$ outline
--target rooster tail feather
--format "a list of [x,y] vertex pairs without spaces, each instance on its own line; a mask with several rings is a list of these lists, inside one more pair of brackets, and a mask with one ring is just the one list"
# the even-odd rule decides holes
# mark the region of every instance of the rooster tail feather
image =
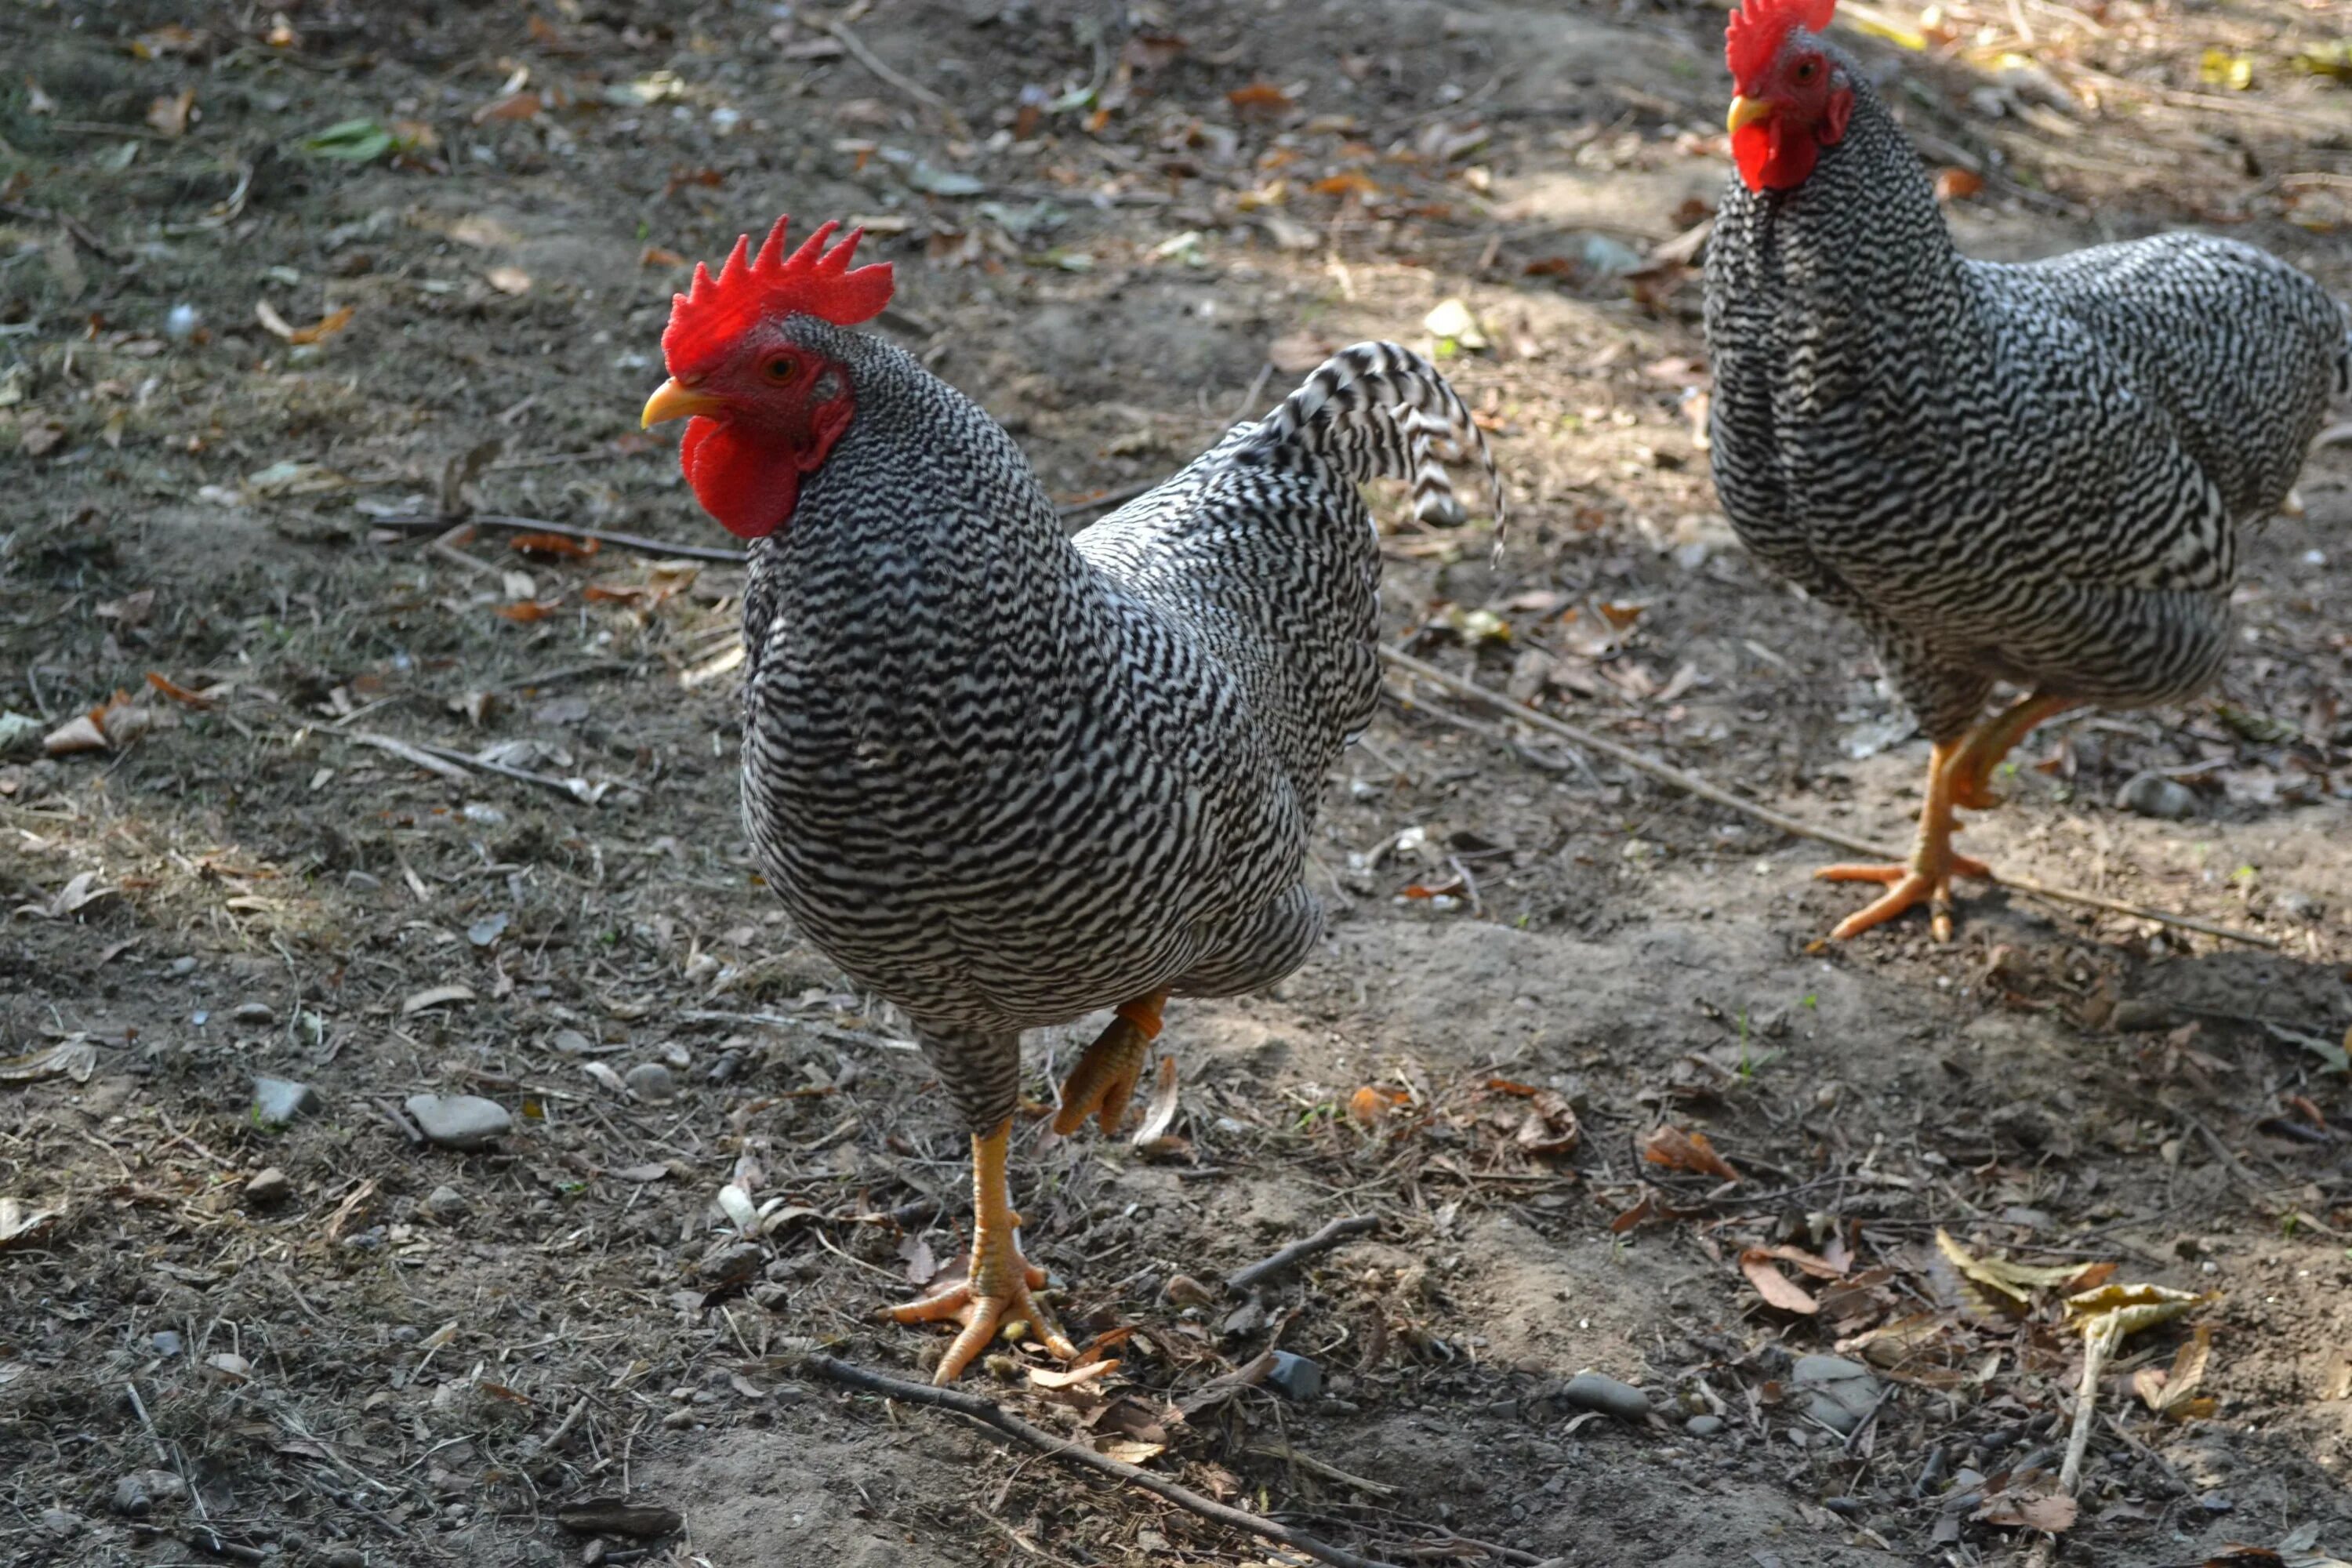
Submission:
[[1494,459],[1467,407],[1436,368],[1423,357],[1391,342],[1365,342],[1340,350],[1307,376],[1305,382],[1261,421],[1235,456],[1267,461],[1286,451],[1313,457],[1355,482],[1388,477],[1411,482],[1416,518],[1429,525],[1459,523],[1465,514],[1454,494],[1446,464],[1475,458],[1485,475],[1498,533],[1506,517],[1506,499]]

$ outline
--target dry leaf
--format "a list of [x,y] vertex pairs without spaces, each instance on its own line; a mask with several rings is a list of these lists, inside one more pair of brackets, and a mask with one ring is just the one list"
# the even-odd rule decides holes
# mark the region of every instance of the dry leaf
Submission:
[[194,88],[188,88],[174,95],[158,97],[152,100],[145,116],[148,124],[167,138],[177,139],[184,134],[189,123],[195,96]]
[[463,984],[451,984],[418,991],[405,997],[401,1005],[401,1016],[407,1016],[428,1009],[477,1000],[477,994],[469,986]]
[[520,296],[530,291],[533,285],[533,279],[527,271],[512,265],[490,268],[484,276],[490,287],[499,292],[510,296]]
[[2060,1495],[2022,1498],[2003,1492],[1989,1497],[1974,1514],[1976,1520],[2001,1526],[2032,1529],[2051,1533],[2062,1532],[2075,1522],[2078,1512],[2076,1499]]
[[37,1243],[64,1214],[63,1208],[33,1209],[13,1197],[0,1196],[0,1247]]
[[58,1076],[68,1077],[78,1083],[88,1083],[96,1065],[97,1052],[96,1044],[79,1035],[45,1048],[5,1058],[0,1058],[0,1083],[29,1083]]
[[581,558],[593,556],[601,551],[601,540],[580,541],[562,534],[549,532],[531,532],[514,535],[509,542],[509,548],[517,552],[539,556]]
[[2203,1379],[2210,1362],[2211,1332],[2209,1325],[2198,1324],[2189,1342],[2181,1346],[2170,1368],[2145,1367],[2133,1373],[2132,1387],[2152,1412],[2178,1420],[2201,1418],[2212,1414],[2218,1404],[2211,1396],[2198,1397],[2195,1392]]
[[314,344],[342,331],[353,317],[356,308],[349,306],[339,308],[310,327],[295,328],[266,300],[257,301],[255,313],[257,321],[268,331],[291,345]]
[[1143,1119],[1131,1137],[1131,1145],[1140,1151],[1171,1152],[1167,1146],[1173,1143],[1179,1151],[1182,1142],[1169,1136],[1179,1110],[1179,1087],[1177,1063],[1171,1053],[1160,1058],[1155,1086]]
[[525,90],[511,93],[481,105],[474,110],[470,117],[472,123],[478,125],[492,121],[527,120],[539,116],[544,104],[536,91]]
[[105,734],[95,721],[86,714],[71,720],[48,733],[44,739],[43,747],[47,755],[58,756],[104,750],[107,744]]
[[1973,197],[1983,191],[1986,183],[1983,176],[1975,171],[1958,166],[1948,166],[1939,171],[1935,181],[1935,196],[1938,202],[1947,204]]
[[1107,1457],[1123,1463],[1140,1466],[1167,1450],[1165,1445],[1122,1439],[1114,1439],[1099,1444],[1099,1450]]
[[1706,1133],[1691,1132],[1668,1124],[1656,1129],[1644,1142],[1643,1156],[1646,1162],[1675,1169],[1715,1176],[1724,1181],[1736,1182],[1741,1179],[1737,1170],[1714,1150]]
[[2215,1297],[2148,1283],[2107,1285],[2065,1298],[2065,1309],[2069,1325],[2086,1336],[2110,1319],[2117,1339],[2183,1314]]
[[1762,1248],[1751,1247],[1742,1252],[1738,1260],[1740,1270],[1767,1303],[1781,1310],[1808,1315],[1820,1311],[1820,1304],[1813,1297],[1774,1268],[1769,1254]]
[[1409,1101],[1409,1097],[1403,1090],[1367,1085],[1359,1088],[1349,1098],[1349,1108],[1351,1118],[1360,1123],[1368,1126],[1376,1123],[1388,1110]]
[[1580,1126],[1574,1111],[1564,1097],[1554,1091],[1543,1090],[1532,1097],[1532,1103],[1514,1138],[1518,1147],[1528,1153],[1549,1157],[1564,1157],[1574,1152],[1580,1142]]
[[1280,88],[1266,81],[1257,81],[1228,92],[1226,96],[1230,104],[1242,111],[1277,112],[1290,109],[1294,100]]
[[210,695],[182,687],[159,672],[150,671],[145,678],[149,685],[159,693],[182,705],[200,710],[210,709],[215,705],[215,699]]
[[2095,1265],[2033,1266],[2017,1263],[2002,1258],[1978,1258],[1939,1227],[1935,1236],[1938,1252],[1968,1279],[1994,1290],[2020,1306],[2027,1303],[2035,1289],[2059,1288],[2082,1279]]
[[525,600],[520,602],[494,606],[494,613],[503,618],[520,624],[530,624],[545,619],[561,606],[559,601]]
[[118,889],[99,884],[97,872],[80,872],[73,877],[45,901],[26,903],[16,907],[16,913],[50,920],[61,920],[68,917],[92,902],[113,894]]
[[1097,1381],[1117,1369],[1120,1363],[1114,1358],[1067,1369],[1029,1368],[1026,1375],[1034,1385],[1049,1390],[1061,1390]]

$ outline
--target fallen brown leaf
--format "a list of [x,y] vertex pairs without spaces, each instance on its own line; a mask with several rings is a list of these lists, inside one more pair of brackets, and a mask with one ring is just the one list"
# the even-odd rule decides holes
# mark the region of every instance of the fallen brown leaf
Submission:
[[1742,1273],[1768,1304],[1782,1310],[1807,1315],[1818,1313],[1821,1304],[1810,1294],[1773,1267],[1770,1255],[1764,1248],[1751,1247],[1741,1253],[1738,1262]]
[[1643,1158],[1649,1163],[1697,1173],[1712,1175],[1725,1181],[1736,1182],[1741,1179],[1736,1169],[1715,1150],[1705,1133],[1687,1131],[1673,1125],[1662,1126],[1651,1133],[1644,1144]]

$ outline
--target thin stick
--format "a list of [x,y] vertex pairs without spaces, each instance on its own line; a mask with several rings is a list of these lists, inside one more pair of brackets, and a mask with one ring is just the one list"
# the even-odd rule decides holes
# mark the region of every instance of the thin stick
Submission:
[[1247,1289],[1311,1257],[1328,1251],[1350,1237],[1376,1229],[1381,1222],[1377,1216],[1362,1215],[1335,1219],[1312,1235],[1285,1247],[1275,1253],[1228,1276],[1226,1285],[1236,1292]]
[[517,532],[545,532],[573,540],[589,541],[653,555],[742,564],[744,552],[727,547],[682,543],[639,535],[593,529],[545,520],[503,514],[475,513],[463,517],[397,518],[380,520],[373,526],[403,533],[430,532],[437,535],[454,528],[470,525]]
[[1339,1548],[1288,1525],[1213,1501],[1166,1479],[1051,1434],[1005,1411],[990,1400],[962,1391],[902,1381],[818,1352],[803,1357],[803,1367],[839,1384],[900,1401],[944,1409],[972,1418],[1066,1464],[1096,1471],[1150,1492],[1192,1513],[1231,1529],[1293,1548],[1336,1568],[1394,1568]]
[[2103,1314],[2085,1336],[2085,1363],[2073,1414],[2073,1425],[2058,1482],[2063,1494],[2071,1497],[2075,1493],[2094,1425],[2098,1379],[2111,1353],[2121,1338],[2121,1318],[2113,1312]]
[[858,63],[881,80],[899,91],[944,113],[953,113],[949,102],[939,94],[902,75],[881,60],[847,26],[838,21],[828,21],[824,27]]
[[[1782,815],[1723,790],[1693,774],[1653,760],[1620,743],[1559,721],[1462,677],[1455,676],[1392,647],[1381,646],[1380,657],[1412,676],[1480,700],[1522,722],[1595,752],[1685,793],[1748,816],[1790,835],[1812,839],[1878,859],[1898,861],[1903,858],[1862,839]],[[2239,942],[2276,950],[2280,940],[2181,914],[2167,912],[2052,885],[2006,872],[1993,871],[1982,880],[2054,901],[2088,907]],[[1426,710],[1445,718],[1441,710]]]

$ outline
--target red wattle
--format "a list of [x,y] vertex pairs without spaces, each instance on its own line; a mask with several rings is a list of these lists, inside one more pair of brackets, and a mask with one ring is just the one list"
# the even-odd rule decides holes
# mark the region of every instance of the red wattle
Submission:
[[1788,129],[1780,115],[1743,126],[1731,134],[1732,150],[1741,180],[1753,191],[1787,191],[1802,184],[1814,169],[1821,149],[1810,131]]
[[803,465],[789,447],[777,443],[756,445],[729,425],[704,416],[690,419],[680,446],[681,467],[702,508],[730,532],[748,540],[769,535],[788,520],[796,502]]

